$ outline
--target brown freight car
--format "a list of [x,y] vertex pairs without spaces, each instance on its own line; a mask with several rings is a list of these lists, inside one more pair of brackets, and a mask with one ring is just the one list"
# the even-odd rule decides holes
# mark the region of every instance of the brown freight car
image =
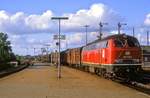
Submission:
[[66,61],[67,65],[71,65],[71,49],[70,49],[66,51],[66,56],[67,60]]
[[67,63],[67,54],[65,53],[69,50],[64,50],[66,51],[63,51],[60,53],[61,57],[60,56],[61,62],[62,65],[66,65]]
[[80,66],[81,62],[81,49],[83,48],[79,47],[81,48],[77,48],[69,49],[70,50],[66,51],[67,55],[67,63],[72,66]]

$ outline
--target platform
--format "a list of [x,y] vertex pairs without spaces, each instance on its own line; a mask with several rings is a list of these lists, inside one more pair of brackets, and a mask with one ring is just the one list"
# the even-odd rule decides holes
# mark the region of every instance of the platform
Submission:
[[0,79],[0,98],[149,98],[150,96],[130,88],[109,80],[104,79],[92,74],[73,69],[67,67],[63,67],[62,70],[62,78],[60,79],[57,78],[57,70],[55,66],[32,66],[20,72],[11,75]]

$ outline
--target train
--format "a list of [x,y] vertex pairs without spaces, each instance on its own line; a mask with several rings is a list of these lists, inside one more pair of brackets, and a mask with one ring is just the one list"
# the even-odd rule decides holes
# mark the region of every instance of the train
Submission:
[[[108,36],[102,39],[98,39],[84,46],[76,48],[68,49],[60,53],[61,57],[60,60],[63,65],[74,67],[80,69],[100,75],[112,79],[117,77],[122,78],[135,78],[137,74],[141,69],[142,63],[142,51],[140,45],[138,41],[135,37],[129,35],[123,34],[118,34],[114,35]],[[59,56],[58,55],[58,53],[52,53],[54,54],[50,54],[51,59],[52,63],[58,64],[58,57],[57,59],[55,58]],[[53,55],[56,54],[55,56]]]

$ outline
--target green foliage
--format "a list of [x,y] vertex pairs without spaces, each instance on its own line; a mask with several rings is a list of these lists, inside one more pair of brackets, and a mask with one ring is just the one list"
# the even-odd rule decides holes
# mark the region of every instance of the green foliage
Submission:
[[15,56],[12,52],[12,51],[10,44],[11,45],[10,41],[8,41],[8,35],[1,32],[0,35],[0,63],[1,65],[5,64],[14,59],[15,59]]

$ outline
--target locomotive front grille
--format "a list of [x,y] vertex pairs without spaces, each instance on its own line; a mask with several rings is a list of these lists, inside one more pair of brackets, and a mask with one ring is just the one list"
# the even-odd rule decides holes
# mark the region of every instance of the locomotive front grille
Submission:
[[123,60],[123,64],[131,64],[136,63],[132,60]]
[[131,60],[127,59],[129,60],[125,59],[117,59],[119,60],[115,60],[115,64],[139,64],[140,60],[141,59],[129,59]]

